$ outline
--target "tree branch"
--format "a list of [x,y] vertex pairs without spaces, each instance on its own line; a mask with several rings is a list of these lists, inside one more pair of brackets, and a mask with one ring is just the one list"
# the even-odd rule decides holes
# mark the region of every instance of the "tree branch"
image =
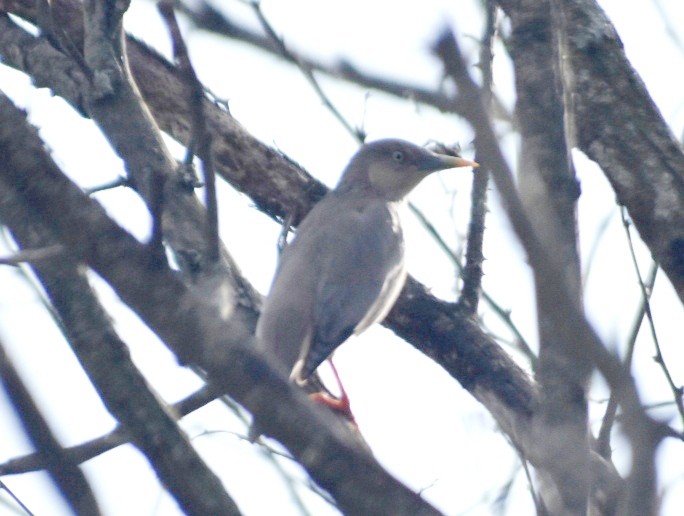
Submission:
[[[462,274],[463,286],[459,301],[471,314],[476,314],[480,299],[484,257],[482,251],[485,227],[485,219],[487,211],[487,193],[489,182],[489,171],[483,166],[474,171],[472,184],[470,217],[467,236],[466,259]],[[492,48],[496,31],[496,7],[493,0],[488,0],[485,5],[486,13],[486,22],[483,36],[480,42],[480,57],[478,65],[482,73],[483,79],[483,93],[487,107],[491,108],[493,80],[492,75],[493,53]],[[480,158],[476,156],[475,161]]]
[[0,341],[0,379],[10,400],[11,400],[29,438],[45,462],[46,468],[65,500],[76,514],[85,514],[100,515],[100,510],[85,476],[76,463],[71,460],[53,434],[14,367],[5,353],[3,345]]
[[[140,439],[134,439],[129,427],[118,424],[114,429],[106,434],[74,446],[64,448],[64,452],[68,455],[72,461],[79,464],[98,456],[119,446]],[[221,395],[211,386],[206,386],[171,406],[170,410],[180,418],[196,410],[217,399]],[[45,469],[46,465],[42,456],[37,453],[32,453],[20,457],[14,458],[0,465],[0,476],[25,473]],[[171,453],[173,446],[164,452]],[[135,423],[134,431],[139,423]],[[175,470],[177,474],[183,470]],[[176,464],[180,468],[183,464]],[[144,412],[148,409],[143,406]],[[125,421],[129,418],[121,418]],[[131,410],[136,411],[132,406]]]
[[[126,345],[117,334],[108,315],[98,301],[84,270],[66,246],[59,246],[64,250],[59,259],[37,262],[33,267],[58,317],[66,339],[94,386],[107,409],[126,430],[117,432],[133,442],[148,460],[163,484],[187,514],[239,514],[236,505],[226,492],[221,482],[200,457],[176,422],[175,418],[160,401],[133,363]],[[37,217],[30,204],[23,202],[12,187],[6,184],[5,178],[0,177],[0,220],[9,227],[15,240],[23,247],[48,246],[55,247],[58,241],[42,220]],[[96,453],[86,456],[64,451],[65,455],[76,464],[107,450],[107,446],[99,444],[86,448]],[[18,131],[12,144],[19,148],[37,143],[21,137]],[[5,141],[0,147],[6,149],[9,142]]]
[[[513,21],[508,46],[514,67],[517,98],[515,111],[521,137],[521,146],[518,173],[519,194],[534,231],[564,276],[559,283],[569,289],[567,293],[577,312],[582,313],[580,261],[577,249],[576,210],[579,188],[566,144],[564,107],[566,103],[563,69],[560,59],[563,50],[565,25],[560,20],[560,13],[552,10],[552,2],[527,2],[526,15]],[[566,352],[570,343],[563,338],[554,322],[564,316],[549,295],[548,278],[533,266],[539,340],[539,359],[537,363],[536,376],[542,395],[537,421],[539,435],[544,437],[539,448],[544,466],[538,473],[542,481],[540,487],[543,499],[550,514],[586,514],[590,491],[590,456],[586,384],[592,368],[589,358]]]
[[[626,207],[642,238],[674,286],[679,297],[684,303],[684,154],[681,146],[668,127],[642,81],[625,56],[622,43],[611,22],[594,0],[560,0],[567,14],[568,36],[568,60],[572,69],[576,71],[572,96],[574,103],[574,139],[579,148],[600,165],[618,196],[618,202]],[[526,15],[518,0],[497,0],[513,22]]]
[[211,149],[212,145],[212,136],[207,130],[204,109],[204,89],[197,76],[191,62],[173,10],[173,3],[169,0],[163,0],[158,3],[158,9],[166,23],[172,40],[174,57],[179,71],[184,77],[188,94],[188,104],[191,115],[191,136],[188,148],[188,157],[196,153],[200,156],[205,156],[202,160],[202,167],[205,190],[205,204],[207,211],[207,246],[210,263],[217,263],[220,257],[220,245],[218,222],[218,210],[216,192],[216,180]]

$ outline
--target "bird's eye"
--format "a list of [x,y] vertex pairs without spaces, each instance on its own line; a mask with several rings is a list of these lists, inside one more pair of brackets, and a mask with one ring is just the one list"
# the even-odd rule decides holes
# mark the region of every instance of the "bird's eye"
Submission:
[[392,158],[397,162],[402,162],[404,159],[404,154],[400,151],[394,151],[392,155]]

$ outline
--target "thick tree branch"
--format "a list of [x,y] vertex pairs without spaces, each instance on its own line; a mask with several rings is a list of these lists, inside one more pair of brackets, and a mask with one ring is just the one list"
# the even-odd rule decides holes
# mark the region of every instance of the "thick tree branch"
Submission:
[[[626,58],[621,40],[603,11],[594,0],[561,0],[567,15],[568,37],[567,59],[574,75],[572,97],[574,105],[574,139],[577,146],[600,165],[617,194],[619,203],[626,207],[642,238],[674,286],[679,297],[684,303],[684,154],[680,145],[666,124],[637,73]],[[517,0],[496,0],[514,23],[525,16],[524,2]]]
[[[562,50],[564,24],[553,22],[550,1],[523,0],[519,9],[528,13],[513,21],[508,46],[515,70],[516,100],[516,114],[522,142],[518,170],[518,182],[520,195],[535,232],[548,249],[553,249],[553,254],[564,276],[564,285],[577,310],[581,313],[581,278],[576,229],[576,206],[579,190],[566,143],[564,110],[565,102],[559,55]],[[566,353],[568,343],[560,335],[553,321],[562,316],[549,296],[548,279],[535,266],[534,273],[539,341],[539,356],[536,373],[542,395],[536,430],[544,437],[539,448],[544,466],[540,471],[542,498],[551,514],[586,514],[591,480],[589,473],[590,463],[586,384],[591,368],[588,358]]]

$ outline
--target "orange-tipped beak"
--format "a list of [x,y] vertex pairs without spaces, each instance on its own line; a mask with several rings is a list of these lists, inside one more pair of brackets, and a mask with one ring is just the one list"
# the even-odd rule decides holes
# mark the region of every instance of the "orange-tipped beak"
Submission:
[[468,160],[458,156],[454,156],[442,154],[435,154],[435,155],[441,163],[443,165],[442,169],[452,168],[471,167],[475,168],[480,166],[477,162]]

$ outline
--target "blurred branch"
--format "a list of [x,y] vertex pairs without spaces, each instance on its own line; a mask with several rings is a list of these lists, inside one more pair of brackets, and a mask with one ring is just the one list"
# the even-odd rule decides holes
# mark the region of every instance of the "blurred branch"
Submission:
[[[592,159],[598,162],[617,195],[618,202],[626,207],[641,237],[675,288],[680,300],[684,303],[684,154],[681,146],[665,122],[642,81],[625,56],[622,43],[612,24],[594,0],[558,0],[567,14],[568,30],[568,51],[566,57],[571,68],[576,71],[571,93],[573,97],[576,145]],[[510,12],[510,0],[498,0]]]
[[[636,342],[646,310],[646,304],[651,295],[658,269],[658,265],[654,262],[651,267],[644,287],[647,297],[642,296],[640,305],[636,315],[627,341],[626,354],[624,361],[627,367],[631,369],[633,355]],[[603,419],[602,424],[597,437],[595,448],[599,454],[607,459],[610,459],[612,452],[610,440],[614,421],[615,422],[618,405],[616,394],[611,393]]]
[[190,140],[188,148],[187,164],[191,159],[192,154],[203,156],[202,167],[205,189],[205,204],[207,211],[207,238],[208,258],[211,264],[218,262],[220,255],[220,247],[218,221],[218,210],[216,194],[216,178],[214,170],[212,152],[212,137],[207,128],[204,109],[204,89],[198,78],[190,60],[186,46],[181,34],[173,9],[173,2],[169,0],[160,0],[157,5],[158,9],[165,21],[173,43],[173,55],[179,72],[185,81],[188,92],[188,101],[190,116],[192,123]]
[[680,52],[684,53],[684,43],[677,28],[672,23],[672,18],[668,12],[666,7],[663,5],[662,0],[652,0],[653,5],[656,9],[666,30],[667,35]]
[[562,13],[552,1],[535,4],[524,24],[513,22],[506,46],[513,62],[516,92],[515,113],[521,141],[517,171],[517,190],[508,194],[518,196],[525,216],[529,222],[529,231],[542,247],[543,257],[562,276],[554,277],[541,272],[539,262],[532,262],[539,342],[539,355],[535,375],[542,393],[536,424],[545,437],[538,448],[543,466],[538,469],[540,495],[549,514],[585,514],[589,509],[590,500],[600,500],[595,484],[590,481],[591,452],[589,444],[587,385],[592,366],[588,357],[573,352],[574,342],[566,338],[556,323],[565,316],[560,305],[554,302],[554,290],[563,290],[574,311],[583,318],[579,254],[577,248],[577,202],[580,191],[569,153],[566,130],[568,98],[565,85],[570,78],[561,59],[565,45],[565,25]]
[[90,487],[83,473],[65,452],[53,434],[14,367],[5,353],[4,346],[0,341],[0,379],[30,440],[44,461],[46,468],[64,499],[76,514],[99,515],[100,510]]
[[64,248],[59,244],[55,244],[49,246],[32,249],[26,249],[18,251],[11,256],[7,257],[0,257],[0,265],[18,265],[25,262],[34,263],[50,259],[64,253]]
[[[453,106],[450,96],[442,92],[420,87],[416,85],[402,82],[362,71],[349,61],[342,59],[333,64],[328,65],[288,48],[284,55],[277,42],[272,37],[260,34],[231,19],[228,14],[218,11],[206,1],[188,2],[180,0],[178,4],[178,10],[187,16],[196,27],[233,40],[246,43],[268,53],[283,57],[289,62],[311,72],[319,72],[333,78],[344,80],[362,87],[373,89],[401,98],[431,106],[443,112],[452,112]],[[511,115],[497,98],[495,111],[504,119],[512,121]],[[352,135],[359,131],[352,128]],[[362,130],[356,138],[364,134]],[[252,0],[246,1],[252,4]]]
[[[162,482],[181,507],[187,512],[206,514],[219,508],[221,513],[236,514],[236,506],[225,492],[220,481],[206,465],[191,445],[173,417],[160,402],[132,361],[127,347],[114,330],[110,318],[99,303],[85,272],[70,251],[56,260],[41,262],[33,266],[36,274],[49,299],[49,307],[56,317],[67,341],[95,388],[107,409],[125,429],[126,438],[132,441],[148,460]],[[54,245],[56,238],[42,219],[37,217],[30,203],[23,202],[13,187],[7,186],[4,178],[0,176],[0,219],[6,223],[20,246]],[[14,124],[18,139],[11,142],[6,139],[0,143],[3,155],[10,156],[15,148],[28,153],[36,151],[37,137],[18,124]],[[87,456],[64,452],[76,463],[106,451],[108,447],[99,441],[78,449]],[[7,110],[3,110],[1,120],[6,121]],[[43,152],[41,144],[36,152]]]
[[108,183],[83,190],[89,195],[100,192],[125,186],[130,186],[128,180],[124,177],[118,177],[118,178]]
[[[124,444],[129,443],[133,439],[129,428],[119,423],[111,432],[104,435],[74,446],[64,448],[64,452],[75,463],[82,463]],[[170,407],[171,411],[180,418],[187,415],[219,398],[220,394],[211,386],[205,386]],[[0,465],[0,476],[24,473],[45,469],[47,463],[39,453],[32,453],[12,459]]]
[[611,209],[601,221],[597,229],[588,252],[585,267],[585,271],[582,284],[582,291],[584,292],[588,283],[589,277],[593,268],[594,262],[604,236],[608,229],[611,221],[615,212],[615,207],[612,207]]

